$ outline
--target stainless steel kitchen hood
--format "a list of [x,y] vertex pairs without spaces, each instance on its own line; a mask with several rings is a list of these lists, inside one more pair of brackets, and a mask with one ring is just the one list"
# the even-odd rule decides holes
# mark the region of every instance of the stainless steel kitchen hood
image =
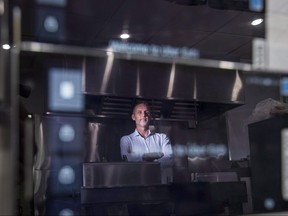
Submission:
[[93,116],[104,117],[129,118],[134,104],[139,101],[147,101],[151,106],[153,114],[155,120],[163,120],[200,121],[222,113],[228,110],[244,104],[244,84],[241,71],[234,69],[227,69],[179,64],[179,63],[152,62],[136,60],[122,59],[116,59],[111,55],[106,58],[87,57],[83,62],[84,81],[87,109]]
[[[86,107],[85,112],[89,117],[114,118],[130,118],[134,103],[141,100],[147,101],[151,106],[153,114],[155,120],[189,121],[190,126],[198,122],[223,113],[229,110],[245,103],[244,91],[245,85],[242,72],[251,70],[251,65],[230,62],[188,58],[174,58],[146,55],[134,55],[126,53],[107,53],[102,50],[47,44],[24,42],[22,46],[21,74],[26,74],[29,70],[29,76],[36,76],[39,81],[37,85],[38,90],[34,89],[29,101],[38,102],[40,97],[35,93],[49,94],[42,90],[43,85],[39,83],[46,79],[51,66],[61,68],[70,68],[82,70],[82,92],[85,96],[85,103]],[[39,113],[47,112],[52,113],[46,106],[40,105],[31,107],[32,112]],[[31,51],[36,52],[32,56]]]

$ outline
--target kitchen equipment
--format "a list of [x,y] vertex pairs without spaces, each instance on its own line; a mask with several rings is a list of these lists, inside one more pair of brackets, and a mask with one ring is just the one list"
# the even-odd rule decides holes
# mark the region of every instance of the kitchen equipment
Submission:
[[161,176],[160,163],[154,162],[117,162],[97,163],[93,163],[89,162],[83,164],[83,187],[104,187],[127,186],[156,185],[161,184]]

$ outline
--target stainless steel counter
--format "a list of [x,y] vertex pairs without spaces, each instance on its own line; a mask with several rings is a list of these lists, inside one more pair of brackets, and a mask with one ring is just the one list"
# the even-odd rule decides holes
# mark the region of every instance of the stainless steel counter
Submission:
[[[247,195],[245,182],[219,182],[215,183],[201,182],[195,182],[195,183],[162,185],[135,186],[117,187],[98,187],[92,188],[82,187],[81,192],[81,202],[82,214],[89,215],[110,215],[105,211],[109,211],[114,208],[119,208],[119,212],[124,210],[125,206],[135,205],[144,206],[146,210],[150,205],[154,207],[158,205],[158,210],[167,207],[168,215],[210,215],[221,214],[225,210],[235,214],[242,214],[242,204],[247,202]],[[130,215],[135,215],[133,214],[127,213]]]
[[120,162],[114,163],[110,162],[104,163],[89,163],[83,163],[83,187],[105,187],[128,186],[133,186],[154,185],[161,184],[161,174],[160,163],[152,162]]

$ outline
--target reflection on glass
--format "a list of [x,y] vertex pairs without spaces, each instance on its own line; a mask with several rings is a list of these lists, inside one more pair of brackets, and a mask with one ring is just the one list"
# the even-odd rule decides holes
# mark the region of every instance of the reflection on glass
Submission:
[[263,19],[255,19],[257,20],[253,20],[251,23],[251,25],[255,26],[261,24],[263,21]]
[[174,152],[175,156],[184,156],[184,153],[185,155],[187,151],[187,156],[190,157],[214,157],[216,158],[221,157],[227,155],[228,151],[228,150],[225,144],[217,144],[211,143],[207,145],[202,145],[194,143],[195,144],[189,144],[186,151],[186,146],[175,146],[178,148],[174,148]]
[[62,184],[72,184],[75,180],[75,173],[73,169],[71,168],[73,167],[71,167],[67,165],[68,166],[63,166],[60,170],[58,174],[58,181]]
[[72,99],[74,97],[75,93],[74,86],[72,82],[68,81],[64,81],[60,83],[60,96],[64,99]]
[[61,210],[59,214],[59,216],[74,216],[74,213],[71,209],[67,208],[62,210]]
[[44,27],[47,32],[51,32],[53,33],[58,31],[59,27],[58,20],[53,16],[47,16],[44,21]]
[[264,205],[267,210],[271,210],[274,209],[275,205],[275,203],[274,199],[270,198],[268,198],[264,200]]
[[67,124],[66,124],[62,126],[61,127],[59,131],[59,137],[61,141],[65,142],[69,142],[73,141],[75,137],[75,133],[74,129],[71,125]]

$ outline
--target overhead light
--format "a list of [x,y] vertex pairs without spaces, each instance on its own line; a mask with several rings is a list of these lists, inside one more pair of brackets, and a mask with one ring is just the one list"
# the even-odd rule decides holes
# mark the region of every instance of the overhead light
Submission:
[[259,18],[261,19],[257,19],[251,22],[251,25],[255,26],[261,24],[263,21],[263,19]]
[[131,36],[129,34],[125,33],[124,33],[120,35],[120,38],[123,39],[127,39]]
[[8,50],[12,47],[8,44],[3,44],[2,47],[4,50]]

